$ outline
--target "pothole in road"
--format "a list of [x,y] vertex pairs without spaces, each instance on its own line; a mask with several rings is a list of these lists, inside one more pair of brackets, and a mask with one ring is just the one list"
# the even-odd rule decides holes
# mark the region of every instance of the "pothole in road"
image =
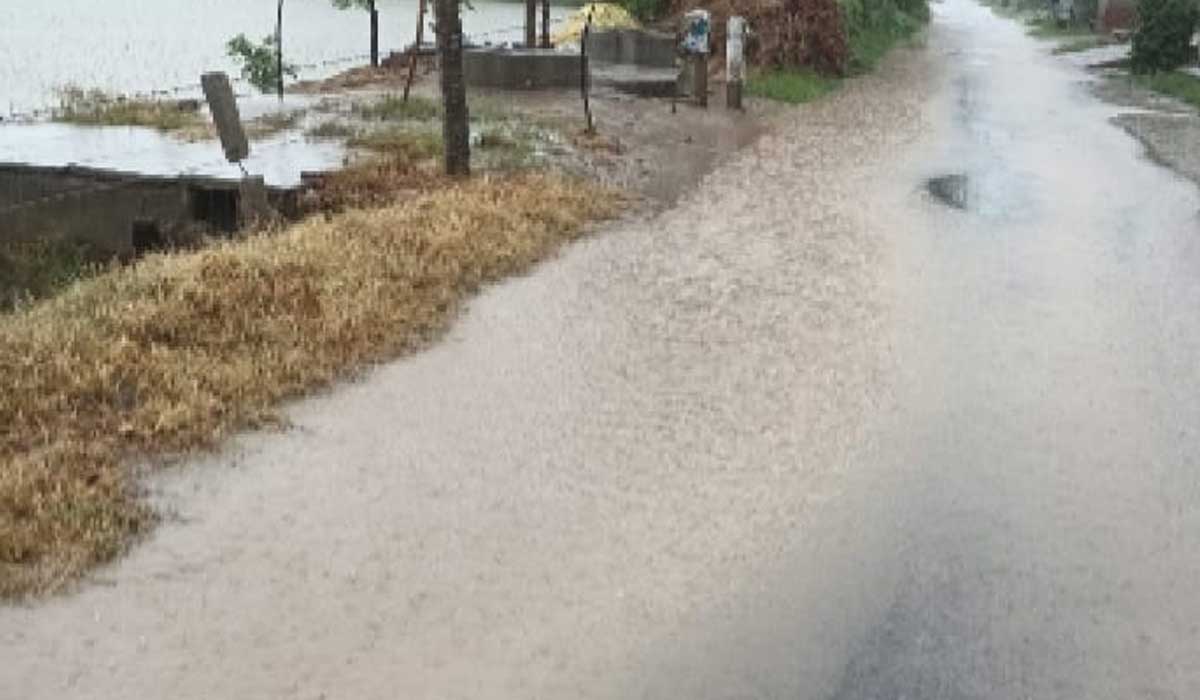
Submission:
[[950,174],[929,179],[926,183],[926,188],[931,195],[945,205],[962,210],[967,209],[969,186],[968,175],[961,174]]

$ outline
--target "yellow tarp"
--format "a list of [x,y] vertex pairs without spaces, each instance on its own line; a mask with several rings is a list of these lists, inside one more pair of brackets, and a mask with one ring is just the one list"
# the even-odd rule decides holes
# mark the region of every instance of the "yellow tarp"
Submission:
[[640,28],[638,21],[623,8],[617,5],[609,3],[591,3],[583,6],[568,18],[561,29],[553,35],[552,39],[555,45],[579,43],[583,28],[589,13],[591,14],[592,30],[630,28]]

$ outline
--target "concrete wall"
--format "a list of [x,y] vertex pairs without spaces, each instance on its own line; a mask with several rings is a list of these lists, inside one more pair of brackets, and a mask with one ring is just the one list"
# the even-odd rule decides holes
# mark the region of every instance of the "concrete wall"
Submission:
[[[154,177],[111,171],[73,167],[50,168],[17,164],[0,164],[0,240],[66,239],[88,243],[101,250],[116,254],[134,253],[132,231],[135,220],[152,220],[167,242],[189,243],[205,231],[232,231],[244,219],[241,203],[244,198],[241,181],[191,177]],[[273,204],[295,202],[294,192],[271,189],[265,196]]]
[[516,90],[523,89],[539,89],[576,87],[580,85],[582,60],[579,54],[557,52],[553,50],[486,48],[464,50],[464,70],[467,86]]
[[631,29],[617,29],[593,32],[589,36],[587,49],[590,60],[621,64],[630,64],[648,67],[670,68],[675,66],[676,52],[674,37],[667,34]]

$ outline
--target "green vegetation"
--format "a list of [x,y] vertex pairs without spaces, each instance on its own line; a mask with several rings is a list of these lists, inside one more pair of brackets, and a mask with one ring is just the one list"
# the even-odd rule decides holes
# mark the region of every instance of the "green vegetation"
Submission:
[[1152,74],[1177,68],[1195,57],[1190,41],[1200,20],[1200,8],[1194,0],[1139,0],[1137,9],[1138,15],[1138,27],[1133,36],[1130,66],[1135,74]]
[[[263,93],[269,93],[277,88],[279,80],[279,67],[275,36],[269,36],[263,39],[261,43],[256,44],[248,39],[244,34],[240,34],[227,42],[226,49],[228,56],[241,63],[241,75]],[[298,76],[296,65],[284,62],[283,67],[284,77],[294,78]]]
[[[836,89],[843,75],[864,73],[874,69],[888,52],[899,43],[914,36],[930,18],[927,0],[839,0],[833,11],[840,14],[840,20],[829,26],[816,21],[827,16],[818,3],[808,11],[802,7],[790,16],[814,27],[824,27],[797,46],[775,40],[772,65],[781,66],[750,73],[746,88],[748,94],[794,104],[804,103],[821,97]],[[824,47],[828,54],[822,63],[820,53],[810,49],[816,46]]]
[[439,156],[444,151],[440,134],[429,130],[418,130],[397,126],[386,126],[376,129],[357,133],[348,139],[347,145],[353,148],[360,148],[393,157],[400,157],[408,161],[420,161]]
[[34,241],[30,242],[7,242],[0,246],[0,312],[6,312],[18,307],[50,296],[74,282],[91,274],[97,267],[97,259],[94,252],[86,245],[68,241]]
[[839,83],[838,79],[819,75],[815,72],[807,69],[796,70],[774,70],[751,75],[745,85],[747,94],[793,104],[805,103],[825,95],[834,90]]
[[1160,72],[1155,74],[1134,76],[1134,80],[1138,85],[1162,94],[1176,98],[1196,108],[1200,108],[1200,79],[1192,75],[1179,72]]
[[140,98],[115,97],[98,90],[85,90],[79,87],[69,86],[58,90],[59,104],[52,112],[52,117],[55,121],[85,125],[108,126],[142,126],[168,131],[196,128],[204,125],[205,121],[199,113],[199,104],[191,101],[169,102]]
[[352,110],[354,115],[365,120],[392,121],[401,121],[408,120],[423,121],[437,119],[442,116],[442,108],[437,102],[431,99],[411,94],[407,102],[398,96],[388,95],[382,101],[354,103]]
[[850,52],[850,73],[860,73],[872,70],[895,45],[917,33],[929,20],[929,8],[926,0],[840,0]]
[[352,137],[356,134],[356,129],[352,126],[348,124],[334,119],[329,119],[309,129],[306,133],[310,138],[332,140],[348,139]]
[[1027,20],[1029,34],[1037,38],[1067,38],[1090,37],[1095,35],[1089,27],[1071,23],[1061,24],[1049,17],[1043,16]]
[[671,9],[671,0],[616,0],[616,4],[622,7],[641,22],[648,22],[664,17]]

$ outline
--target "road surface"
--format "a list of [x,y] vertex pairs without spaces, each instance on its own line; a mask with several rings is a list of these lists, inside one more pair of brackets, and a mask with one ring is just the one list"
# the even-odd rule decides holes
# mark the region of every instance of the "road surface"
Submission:
[[[1200,697],[1200,199],[1196,186],[1151,163],[1084,86],[1085,74],[969,0],[945,0],[922,47],[900,51],[880,72],[790,116],[665,213],[612,227],[529,276],[486,291],[444,344],[293,409],[294,431],[243,437],[221,454],[155,482],[178,518],[77,592],[30,608],[0,610],[0,698],[445,698],[1184,699]],[[954,207],[930,195],[929,178],[949,181]]]

